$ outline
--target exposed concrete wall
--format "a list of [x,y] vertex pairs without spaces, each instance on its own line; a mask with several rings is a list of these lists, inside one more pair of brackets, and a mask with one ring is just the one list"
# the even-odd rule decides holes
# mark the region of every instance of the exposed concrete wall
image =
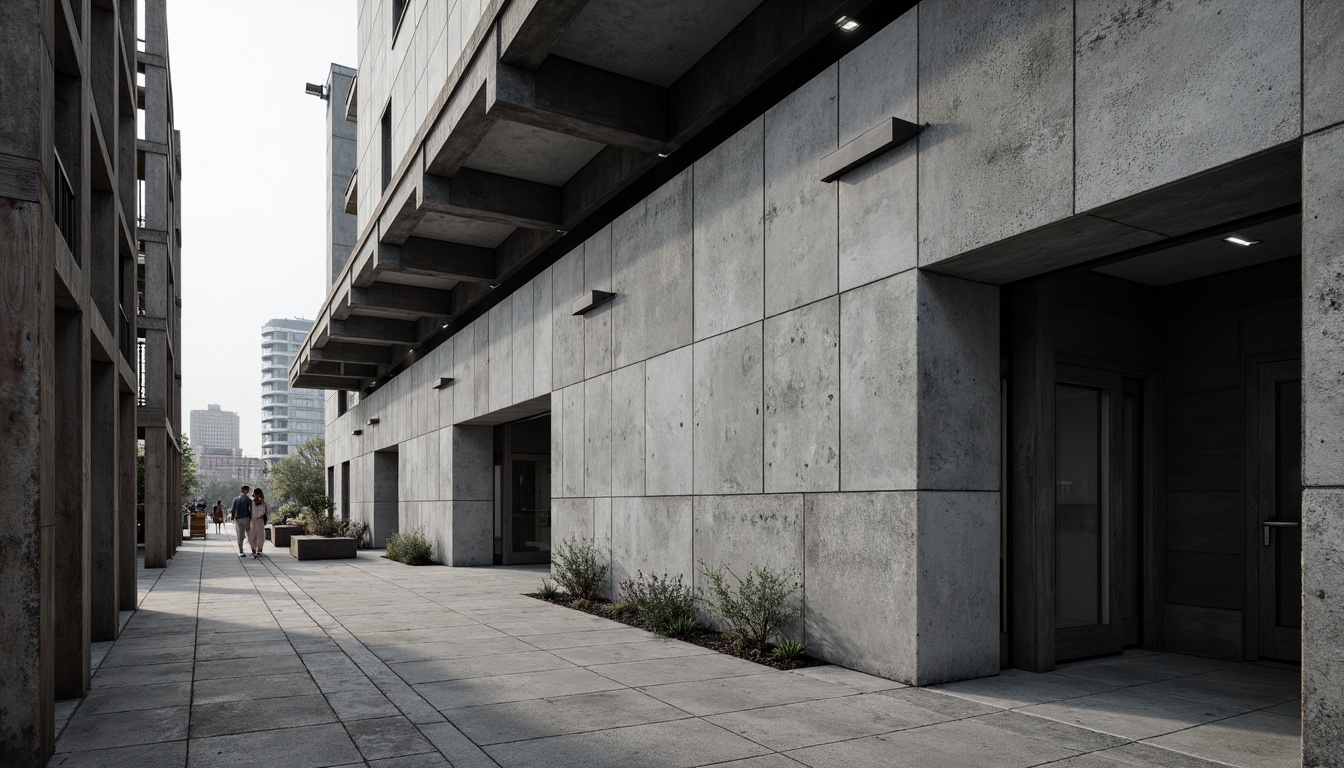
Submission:
[[332,63],[327,83],[328,93],[326,104],[328,197],[327,202],[327,271],[324,289],[330,287],[348,259],[357,239],[357,220],[355,215],[345,212],[345,194],[357,164],[357,128],[355,123],[345,118],[345,106],[356,73],[354,69]]

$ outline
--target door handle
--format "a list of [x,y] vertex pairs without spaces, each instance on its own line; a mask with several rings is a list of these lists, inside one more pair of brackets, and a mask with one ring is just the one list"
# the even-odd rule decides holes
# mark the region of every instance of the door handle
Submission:
[[1261,522],[1263,535],[1263,545],[1267,547],[1271,545],[1271,530],[1274,528],[1300,528],[1300,522],[1296,520],[1275,519],[1271,518]]

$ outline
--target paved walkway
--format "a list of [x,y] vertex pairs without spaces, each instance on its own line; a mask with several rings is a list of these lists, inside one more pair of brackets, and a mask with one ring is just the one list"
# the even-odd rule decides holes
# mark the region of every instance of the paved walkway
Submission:
[[93,689],[84,700],[59,705],[56,766],[317,768],[323,766],[729,766],[768,768],[807,766],[1062,766],[1068,768],[1241,765],[1262,768],[1297,765],[1296,674],[1288,669],[1153,654],[1072,665],[1048,676],[1016,673],[934,689],[916,689],[832,666],[783,673],[519,595],[536,587],[544,571],[536,568],[410,568],[362,551],[357,561],[297,562],[283,552],[263,561],[239,560],[225,536],[185,543],[167,570],[144,572],[141,609],[129,617],[120,640],[96,647]]

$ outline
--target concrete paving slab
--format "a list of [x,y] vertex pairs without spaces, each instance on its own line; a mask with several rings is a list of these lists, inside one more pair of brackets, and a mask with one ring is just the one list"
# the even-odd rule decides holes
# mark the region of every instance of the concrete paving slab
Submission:
[[685,718],[688,714],[641,692],[626,689],[622,690],[455,709],[449,713],[449,720],[478,745],[487,745]]
[[178,646],[158,648],[130,648],[124,649],[118,648],[107,653],[101,666],[107,668],[176,662],[189,662],[193,660],[196,650],[195,646]]
[[[698,716],[830,698],[848,695],[848,691],[830,684],[790,675],[785,672],[769,670],[765,673],[734,677],[724,677],[648,687],[642,690],[659,699]],[[709,661],[712,657],[690,657],[694,660]]]
[[602,665],[588,667],[593,671],[627,686],[638,687],[762,674],[773,670],[748,661],[724,655],[696,656]]
[[374,760],[369,760],[366,764],[371,768],[452,768],[452,765],[437,751],[428,753]]
[[1213,672],[1153,683],[1148,690],[1245,709],[1273,706],[1299,699],[1301,672],[1250,665],[1242,665]]
[[181,740],[187,738],[188,720],[188,707],[180,707],[140,710],[93,715],[74,715],[62,733],[56,748],[58,752],[73,752]]
[[873,768],[897,765],[919,766],[923,768],[960,768],[965,765],[980,768],[1023,768],[1040,765],[1073,756],[1075,752],[1041,740],[1003,729],[979,719],[966,719],[860,739],[819,746],[790,752],[790,756],[809,766],[851,766],[855,768]]
[[888,697],[868,693],[832,699],[745,710],[707,717],[709,721],[751,740],[775,750],[784,751],[875,735],[944,721],[950,718],[945,715]]
[[1101,693],[1120,687],[1118,683],[1049,673],[1041,674],[1012,669],[1008,669],[995,676],[935,686],[932,690],[1007,709]]
[[793,674],[846,687],[856,692],[871,692],[897,689],[907,687],[905,684],[834,665],[815,666],[789,671]]
[[303,671],[305,667],[299,656],[289,649],[267,656],[261,663],[251,659],[231,659],[197,662],[194,666],[194,676],[196,680],[243,677],[256,672],[267,674],[278,674]]
[[193,673],[193,664],[189,662],[144,665],[132,667],[101,668],[91,681],[91,688],[96,689],[100,688],[124,686],[137,686],[176,682],[191,681]]
[[645,640],[641,639],[637,642],[557,649],[551,651],[554,655],[580,666],[589,666],[618,663],[695,656],[715,653],[715,651],[694,644],[671,640],[661,639]]
[[378,692],[358,691],[338,691],[326,694],[327,702],[341,721],[350,721],[398,716],[402,713],[387,697]]
[[367,646],[380,646],[463,641],[467,640],[506,637],[505,633],[497,629],[483,625],[468,625],[450,628],[412,629],[393,631],[364,631],[351,633]]
[[586,669],[575,668],[423,684],[414,686],[416,692],[441,712],[460,707],[544,698],[619,689],[623,687],[620,683]]
[[479,747],[464,735],[452,724],[447,721],[435,724],[421,725],[420,730],[449,761],[454,768],[499,768],[498,764]]
[[194,768],[275,768],[279,756],[283,756],[285,768],[323,768],[327,766],[362,764],[361,756],[343,727],[339,723],[193,739],[189,743],[189,764]]
[[48,768],[185,768],[187,757],[187,741],[181,741],[68,753],[59,753],[53,756],[48,764]]
[[308,695],[268,699],[259,701],[249,700],[223,702],[192,707],[191,738],[195,738],[287,728],[335,722],[337,718],[322,695]]
[[599,645],[616,644],[655,639],[657,635],[635,627],[620,626],[615,628],[604,628],[555,634],[531,634],[523,633],[516,635],[519,639],[537,648],[551,650],[578,647],[590,647]]
[[363,720],[347,723],[345,727],[363,756],[369,760],[422,754],[436,750],[412,723],[402,716],[377,719]]
[[554,768],[600,768],[604,766],[615,768],[686,768],[744,758],[767,753],[765,748],[699,719],[688,719],[488,746],[485,751],[503,768],[544,765]]
[[368,646],[369,650],[388,664],[493,655],[522,652],[536,650],[533,646],[515,638],[505,637],[489,637],[451,642],[435,642]]
[[1174,654],[1156,653],[1131,654],[1127,652],[1121,656],[1063,664],[1056,669],[1057,674],[1111,683],[1120,686],[1140,685],[1180,677],[1210,672],[1235,666],[1234,662]]
[[1052,768],[1226,768],[1227,763],[1218,763],[1168,750],[1145,743],[1131,743],[1123,746],[1074,757],[1052,764]]
[[197,706],[232,701],[251,700],[300,695],[312,695],[320,693],[318,687],[306,672],[229,677],[195,681],[192,691],[192,704]]
[[192,686],[190,682],[178,682],[142,686],[101,688],[92,690],[87,694],[81,703],[74,700],[57,704],[68,704],[73,713],[73,705],[78,703],[80,713],[86,716],[138,710],[189,706],[192,698]]
[[393,671],[409,684],[465,679],[566,668],[573,665],[561,658],[545,651],[530,650],[522,653],[512,653],[488,656],[478,656],[399,663],[392,666]]
[[1301,719],[1263,712],[1253,712],[1151,739],[1149,743],[1171,750],[1233,765],[1260,768],[1298,768],[1301,764]]
[[1141,687],[1131,688],[1023,708],[1023,712],[1134,740],[1141,740],[1239,714],[1243,709],[1153,692]]

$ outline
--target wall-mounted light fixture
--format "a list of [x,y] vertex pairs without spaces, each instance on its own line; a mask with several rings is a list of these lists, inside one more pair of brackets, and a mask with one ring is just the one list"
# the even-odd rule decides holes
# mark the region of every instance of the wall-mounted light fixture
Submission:
[[1237,236],[1229,236],[1222,239],[1225,240],[1223,241],[1240,246],[1250,246],[1262,242],[1258,240],[1244,238]]
[[836,27],[845,32],[852,32],[858,29],[861,23],[848,16],[840,16],[835,23]]
[[893,116],[883,120],[880,124],[825,156],[818,161],[817,170],[821,181],[830,182],[918,135],[925,127]]
[[439,377],[433,385],[433,389],[441,389],[451,385],[454,379],[451,377]]
[[592,290],[582,295],[571,303],[571,307],[572,315],[582,315],[603,304],[611,300],[615,295],[614,293],[597,290]]
[[378,417],[374,417],[367,420],[366,425],[376,425],[380,423],[380,419]]
[[328,94],[325,86],[312,83],[305,83],[305,93],[312,95],[325,100],[328,99]]
[[358,436],[363,434],[363,430],[361,429],[356,429],[351,432],[352,436]]

